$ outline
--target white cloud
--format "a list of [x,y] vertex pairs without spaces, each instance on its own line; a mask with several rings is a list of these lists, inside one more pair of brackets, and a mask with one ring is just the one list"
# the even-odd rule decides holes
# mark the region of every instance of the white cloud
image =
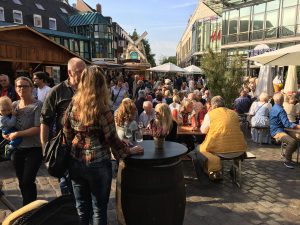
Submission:
[[171,8],[175,9],[179,8],[183,8],[197,5],[199,3],[196,1],[192,1],[194,2],[189,2],[181,4],[171,6]]

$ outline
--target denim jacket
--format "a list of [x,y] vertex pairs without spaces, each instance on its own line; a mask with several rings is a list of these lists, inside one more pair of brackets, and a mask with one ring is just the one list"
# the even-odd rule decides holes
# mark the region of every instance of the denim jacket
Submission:
[[287,115],[285,111],[281,105],[275,104],[274,105],[271,110],[269,116],[270,114],[270,128],[271,136],[274,137],[277,133],[284,132],[284,128],[293,128],[297,125],[294,123],[292,123],[288,121]]

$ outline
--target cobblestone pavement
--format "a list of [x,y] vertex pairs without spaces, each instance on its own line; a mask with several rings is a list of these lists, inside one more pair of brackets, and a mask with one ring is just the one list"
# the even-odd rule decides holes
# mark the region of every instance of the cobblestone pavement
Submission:
[[[300,163],[294,170],[285,168],[280,157],[280,146],[276,145],[259,145],[249,143],[249,150],[256,155],[256,159],[247,160],[243,162],[243,180],[241,189],[231,183],[229,173],[226,172],[223,182],[217,183],[208,182],[205,180],[199,182],[196,178],[191,161],[184,161],[184,172],[186,184],[186,205],[184,225],[199,225],[203,224],[208,225],[241,225],[246,225],[250,224],[259,225],[293,225],[300,224]],[[4,184],[3,190],[7,198],[18,207],[21,207],[21,196],[11,163],[3,161],[0,165],[0,178]],[[60,195],[59,186],[57,180],[48,176],[44,166],[39,171],[37,179],[38,193],[38,199],[43,199],[50,200]],[[113,181],[108,212],[110,225],[117,225],[115,211],[115,180]],[[0,223],[9,212],[4,205],[0,203]],[[225,171],[227,171],[231,162],[225,161]]]

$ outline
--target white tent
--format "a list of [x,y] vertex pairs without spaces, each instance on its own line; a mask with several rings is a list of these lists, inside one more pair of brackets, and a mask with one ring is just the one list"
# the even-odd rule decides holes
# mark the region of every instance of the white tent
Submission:
[[288,67],[288,71],[285,83],[284,89],[284,93],[295,92],[297,91],[297,77],[296,66],[292,65],[291,65]]
[[155,72],[175,72],[184,73],[185,71],[185,70],[179,67],[174,64],[169,62],[170,63],[165,63],[165,64],[150,68],[151,69],[147,69],[147,70]]
[[275,66],[276,65],[281,66],[296,65],[300,65],[300,44],[296,45],[295,45],[288,47],[276,50],[276,51],[269,52],[256,56],[248,58],[248,60],[254,61],[260,63],[264,65],[271,65]]
[[258,78],[257,86],[256,87],[256,93],[255,93],[257,97],[263,92],[267,93],[269,96],[273,96],[274,92],[273,84],[272,81],[273,81],[272,76],[272,67],[268,65],[264,66],[261,66]]
[[200,68],[194,65],[190,65],[190,66],[184,68],[184,71],[185,69],[186,73],[197,74],[202,74],[203,72],[204,71]]

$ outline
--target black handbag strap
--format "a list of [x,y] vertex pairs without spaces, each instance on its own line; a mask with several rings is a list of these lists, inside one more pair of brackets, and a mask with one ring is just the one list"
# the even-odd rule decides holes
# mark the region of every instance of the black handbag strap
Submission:
[[114,97],[113,105],[115,103],[119,95],[122,88],[121,86],[116,96],[117,97]]

